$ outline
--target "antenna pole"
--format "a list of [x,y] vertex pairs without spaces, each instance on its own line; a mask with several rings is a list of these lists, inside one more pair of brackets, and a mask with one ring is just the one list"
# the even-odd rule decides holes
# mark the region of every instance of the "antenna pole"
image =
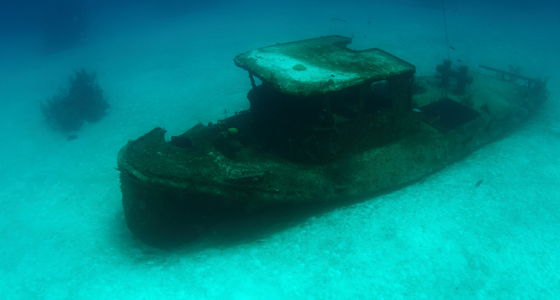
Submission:
[[450,54],[451,47],[449,41],[448,29],[447,10],[447,5],[446,0],[441,0],[442,13],[444,26],[444,35],[446,47],[447,59],[451,61],[451,52]]

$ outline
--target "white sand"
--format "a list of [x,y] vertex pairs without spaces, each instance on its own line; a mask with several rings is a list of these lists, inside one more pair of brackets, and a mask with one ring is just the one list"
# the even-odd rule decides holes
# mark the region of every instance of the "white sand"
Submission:
[[[0,70],[0,154],[2,158],[0,173],[0,242],[0,294],[2,299],[172,299],[195,298],[255,299],[383,297],[390,298],[557,298],[560,292],[560,138],[559,37],[551,35],[560,29],[558,22],[544,13],[531,15],[539,21],[532,22],[520,12],[514,23],[506,16],[483,14],[476,16],[460,7],[450,10],[450,39],[457,50],[452,54],[470,63],[492,64],[498,66],[519,65],[532,74],[550,76],[551,98],[542,113],[514,134],[473,154],[467,159],[419,183],[396,192],[324,214],[252,242],[222,247],[164,253],[135,245],[125,227],[121,210],[116,153],[128,141],[159,125],[176,135],[199,121],[210,122],[247,107],[245,95],[250,86],[246,73],[233,65],[233,55],[262,45],[328,34],[354,35],[356,47],[381,47],[417,65],[420,73],[430,73],[445,53],[439,11],[406,7],[338,8],[327,5],[307,7],[285,5],[256,16],[260,6],[245,9],[196,13],[184,19],[119,29],[93,38],[85,47],[47,58],[21,54]],[[102,122],[84,127],[78,139],[70,142],[43,126],[38,103],[54,92],[74,67],[93,67],[112,104],[109,114]],[[348,22],[332,21],[331,17],[343,18]]]

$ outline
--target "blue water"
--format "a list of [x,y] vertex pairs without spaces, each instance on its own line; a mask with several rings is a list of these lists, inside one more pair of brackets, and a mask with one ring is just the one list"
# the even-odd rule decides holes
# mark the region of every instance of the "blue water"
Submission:
[[[560,5],[555,1],[446,1],[448,43],[445,38],[441,1],[402,0],[396,1],[209,1],[198,4],[186,1],[49,1],[24,0],[0,3],[0,274],[1,299],[229,299],[448,298],[553,299],[560,298],[560,83]],[[415,64],[419,74],[433,74],[435,65],[448,55],[472,65],[485,64],[502,68],[517,67],[529,75],[548,79],[550,98],[542,111],[518,131],[421,182],[395,192],[311,218],[255,240],[219,247],[213,246],[167,252],[149,248],[136,243],[124,225],[116,160],[118,150],[128,141],[160,125],[176,135],[198,122],[214,121],[249,106],[245,96],[250,86],[246,73],[233,65],[233,56],[256,47],[330,34],[353,36],[353,48],[379,47]],[[83,67],[94,70],[111,106],[104,120],[84,126],[73,140],[47,127],[39,105],[60,90],[73,70]]]

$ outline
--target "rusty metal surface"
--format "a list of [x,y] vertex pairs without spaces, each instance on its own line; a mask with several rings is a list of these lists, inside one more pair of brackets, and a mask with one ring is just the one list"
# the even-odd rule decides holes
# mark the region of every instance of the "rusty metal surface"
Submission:
[[340,90],[369,82],[388,79],[392,77],[407,74],[412,75],[415,70],[414,66],[380,49],[369,49],[357,51],[346,47],[352,42],[350,38],[339,36],[328,36],[318,38],[273,45],[246,52],[235,57],[235,64],[286,94],[306,96],[326,93]]

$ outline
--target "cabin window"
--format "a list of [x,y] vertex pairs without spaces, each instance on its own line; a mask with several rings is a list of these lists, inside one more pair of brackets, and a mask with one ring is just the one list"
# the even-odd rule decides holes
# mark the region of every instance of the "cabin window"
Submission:
[[389,82],[386,80],[382,80],[371,83],[369,87],[369,94],[368,99],[365,103],[365,109],[367,113],[375,113],[392,107],[393,103],[390,91]]

